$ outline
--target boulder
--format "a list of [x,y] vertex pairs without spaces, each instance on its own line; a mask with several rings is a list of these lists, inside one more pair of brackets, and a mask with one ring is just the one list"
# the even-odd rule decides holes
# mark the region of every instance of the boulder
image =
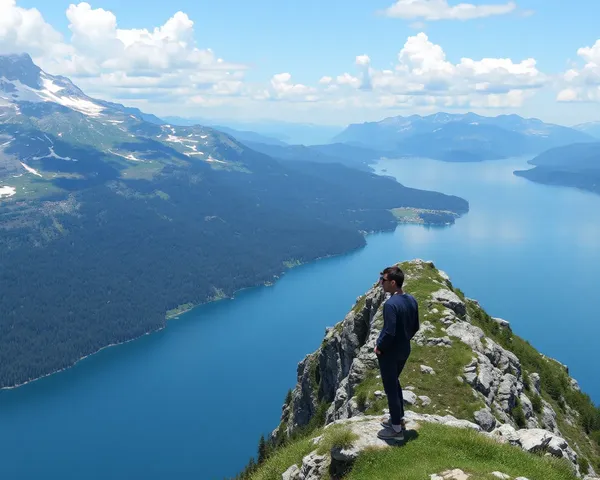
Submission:
[[326,474],[328,466],[328,455],[318,455],[316,450],[303,458],[302,465],[298,479],[301,480],[321,480]]
[[474,417],[475,421],[483,430],[487,432],[491,432],[495,427],[497,423],[496,419],[491,412],[489,408],[485,408],[475,412]]
[[402,393],[405,407],[407,405],[415,405],[417,402],[417,395],[413,392],[409,390],[405,390],[403,389]]
[[427,396],[419,396],[418,398],[422,406],[427,406],[431,404],[432,402],[432,400]]
[[470,477],[470,475],[459,469],[445,471],[439,474],[430,474],[430,480],[468,480]]
[[292,465],[290,468],[285,471],[282,475],[282,480],[301,480],[300,475],[301,471],[299,467],[296,465]]
[[492,320],[500,326],[505,328],[510,326],[510,322],[501,318],[496,317],[492,317]]
[[435,372],[433,368],[428,366],[422,365],[420,365],[420,372],[424,374],[435,375]]
[[453,292],[447,289],[441,289],[431,294],[431,296],[434,302],[438,302],[453,311],[459,316],[463,317],[466,313],[466,306],[464,302]]

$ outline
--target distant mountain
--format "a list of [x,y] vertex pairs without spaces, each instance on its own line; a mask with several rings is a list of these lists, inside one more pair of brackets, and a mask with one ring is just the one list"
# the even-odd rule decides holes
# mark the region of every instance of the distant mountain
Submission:
[[555,148],[545,152],[528,162],[536,167],[531,170],[515,171],[515,175],[520,176],[539,183],[574,187],[600,194],[600,142],[576,144]]
[[338,143],[334,144],[306,146],[302,145],[289,145],[285,146],[269,145],[262,143],[251,142],[246,144],[255,150],[266,154],[278,159],[289,161],[298,161],[318,163],[336,163],[366,171],[370,171],[369,164],[383,156],[382,152],[378,152],[367,148]]
[[473,113],[461,114],[440,113],[423,117],[418,115],[391,117],[378,122],[371,122],[351,125],[333,140],[338,142],[391,152],[400,156],[422,156],[447,161],[477,161],[500,158],[531,153],[538,153],[553,147],[579,142],[593,141],[592,137],[582,132],[566,127],[545,123],[537,119],[526,119],[516,115],[502,115],[495,117],[485,117]]
[[597,139],[600,139],[600,120],[595,122],[590,122],[577,125],[571,128],[587,134]]
[[[315,145],[331,143],[334,136],[340,133],[344,127],[286,122],[264,121],[243,121],[232,119],[210,119],[199,117],[190,118],[174,117],[166,116],[164,120],[174,125],[190,126],[197,124],[211,126],[218,129],[225,127],[241,132],[253,132],[288,144],[309,145]],[[271,144],[273,142],[259,142]]]
[[196,304],[228,296],[242,288],[272,281],[291,265],[352,250],[365,245],[364,232],[391,229],[398,225],[391,210],[397,207],[449,210],[458,214],[468,211],[468,203],[461,198],[404,187],[392,180],[331,163],[281,162],[254,150],[227,134],[205,126],[175,126],[135,109],[89,97],[65,77],[54,76],[40,70],[27,55],[0,56],[0,320],[0,388],[16,385],[61,369],[106,346],[131,339],[166,326],[166,318]]

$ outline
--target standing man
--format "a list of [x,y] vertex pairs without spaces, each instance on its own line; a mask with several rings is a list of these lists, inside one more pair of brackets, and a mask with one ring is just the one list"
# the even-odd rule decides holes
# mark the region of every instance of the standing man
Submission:
[[390,440],[403,441],[405,428],[403,398],[399,377],[411,352],[410,341],[419,328],[418,304],[413,296],[403,292],[404,274],[399,267],[393,266],[385,269],[380,275],[380,282],[385,292],[392,294],[384,304],[383,311],[384,325],[378,338],[375,349],[379,364],[381,376],[388,402],[390,414],[390,419],[381,423],[384,429],[378,432],[378,437],[384,440]]

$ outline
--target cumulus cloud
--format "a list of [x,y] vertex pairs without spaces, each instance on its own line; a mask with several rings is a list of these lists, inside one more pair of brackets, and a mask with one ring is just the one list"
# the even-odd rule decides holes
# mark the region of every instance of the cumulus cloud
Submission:
[[52,26],[45,22],[40,12],[36,8],[26,9],[17,6],[15,0],[0,0],[0,54],[21,53],[27,52],[34,56],[48,54],[68,52],[69,48],[63,42],[62,36]]
[[351,87],[355,89],[368,89],[376,96],[375,103],[380,106],[403,106],[408,104],[425,106],[464,107],[474,106],[494,108],[519,107],[535,90],[547,84],[547,77],[538,70],[534,59],[529,58],[517,63],[507,58],[485,58],[478,60],[463,58],[456,64],[449,61],[442,47],[430,41],[425,33],[409,37],[397,57],[397,63],[393,69],[378,70],[372,66],[368,55],[356,56],[356,65],[359,75],[355,76],[345,73],[336,77],[331,81],[342,87]]
[[596,102],[600,101],[600,40],[596,40],[595,45],[579,48],[577,54],[582,61],[577,65],[565,72],[560,80],[561,89],[557,96],[557,100],[561,102]]
[[317,100],[318,98],[315,94],[317,90],[316,88],[307,86],[306,85],[292,82],[290,73],[285,72],[274,75],[271,79],[270,83],[271,91],[266,97],[275,100],[284,100],[301,102],[304,101],[312,102]]
[[28,52],[41,67],[50,73],[66,75],[73,78],[88,94],[114,99],[146,98],[158,101],[170,101],[188,95],[219,96],[239,96],[244,88],[244,73],[246,66],[225,61],[217,57],[211,49],[198,47],[195,40],[194,23],[184,12],[177,12],[162,25],[151,28],[120,29],[115,15],[110,11],[100,8],[94,8],[88,3],[71,4],[66,11],[71,36],[68,42],[45,21],[38,10],[22,8],[16,5],[15,0],[0,0],[0,53]]
[[387,16],[409,20],[420,19],[429,21],[444,20],[468,20],[492,16],[503,15],[513,12],[517,7],[515,2],[511,1],[504,4],[488,4],[478,5],[465,3],[461,3],[453,6],[449,5],[448,0],[397,0],[397,2],[382,12]]

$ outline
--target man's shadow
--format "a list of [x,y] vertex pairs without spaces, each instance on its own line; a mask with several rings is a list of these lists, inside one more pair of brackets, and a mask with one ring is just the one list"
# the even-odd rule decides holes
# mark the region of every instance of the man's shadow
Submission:
[[419,435],[417,430],[411,429],[407,429],[404,433],[404,440],[387,440],[385,441],[388,445],[397,447],[401,447],[412,441],[416,440]]

